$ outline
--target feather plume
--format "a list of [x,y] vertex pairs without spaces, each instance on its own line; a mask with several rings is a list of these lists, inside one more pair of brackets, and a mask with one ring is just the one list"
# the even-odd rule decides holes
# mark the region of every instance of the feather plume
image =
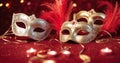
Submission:
[[117,2],[116,3],[114,7],[111,3],[107,2],[105,2],[100,4],[104,5],[102,4],[107,5],[105,12],[106,16],[103,27],[103,30],[105,30],[111,33],[116,33],[120,25],[120,18],[119,20],[120,16],[120,9]]
[[69,20],[69,17],[71,13],[73,7],[72,3],[73,5],[72,1],[68,0],[53,0],[56,2],[52,3],[44,3],[40,5],[43,6],[44,6],[48,8],[49,9],[51,10],[49,11],[45,11],[43,8],[43,12],[41,12],[40,18],[42,18],[49,21],[52,25],[53,24],[54,27],[57,32],[59,32],[61,26],[64,21]]

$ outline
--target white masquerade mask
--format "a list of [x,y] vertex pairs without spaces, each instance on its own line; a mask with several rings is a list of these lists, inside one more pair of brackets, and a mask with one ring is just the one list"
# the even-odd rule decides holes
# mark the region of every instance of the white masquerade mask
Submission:
[[103,26],[103,21],[105,17],[105,14],[101,13],[99,13],[95,12],[93,9],[89,11],[81,11],[74,15],[74,19],[72,21],[68,21],[64,22],[61,28],[60,33],[60,41],[62,42],[66,42],[70,40],[75,42],[78,43],[88,43],[96,38],[96,37],[101,30],[102,24]]
[[16,36],[21,36],[31,38],[35,40],[36,40],[40,41],[45,39],[49,34],[51,30],[52,29],[50,24],[46,21],[42,19],[38,18],[35,17],[35,15],[27,16],[26,14],[20,13],[15,13],[17,14],[13,14],[12,23],[12,30],[13,34],[18,35]]

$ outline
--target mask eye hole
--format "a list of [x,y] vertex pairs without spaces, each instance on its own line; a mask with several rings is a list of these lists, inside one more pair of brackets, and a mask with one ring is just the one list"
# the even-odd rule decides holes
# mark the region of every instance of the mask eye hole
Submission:
[[87,19],[85,18],[81,18],[76,21],[78,22],[87,22]]
[[88,32],[83,30],[79,30],[81,31],[78,31],[77,35],[86,35],[90,33]]
[[44,32],[45,30],[41,28],[35,28],[34,31],[37,32]]
[[21,27],[22,28],[26,28],[25,24],[22,22],[16,22],[17,26]]
[[95,20],[94,24],[98,25],[102,25],[103,23],[103,21],[101,20]]
[[62,34],[69,35],[71,33],[67,30],[63,30],[62,33]]

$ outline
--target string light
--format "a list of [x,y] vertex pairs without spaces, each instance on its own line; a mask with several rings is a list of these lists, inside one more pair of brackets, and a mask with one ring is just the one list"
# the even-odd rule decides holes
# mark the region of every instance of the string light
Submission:
[[3,5],[3,3],[0,3],[0,7],[4,6]]

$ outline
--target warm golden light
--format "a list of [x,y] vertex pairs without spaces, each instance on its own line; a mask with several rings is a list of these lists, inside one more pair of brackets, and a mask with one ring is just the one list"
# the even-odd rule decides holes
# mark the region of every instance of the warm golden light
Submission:
[[100,50],[102,55],[108,55],[112,54],[112,49],[108,48],[107,46],[106,48],[104,48]]
[[4,6],[3,5],[3,3],[0,3],[0,7]]
[[29,57],[35,54],[37,50],[33,48],[31,48],[27,50],[26,49],[27,57]]
[[101,49],[101,52],[107,53],[111,53],[112,51],[112,50],[106,47],[107,48]]
[[6,3],[5,6],[8,7],[11,5],[8,3]]
[[46,60],[44,61],[42,62],[44,63],[57,63],[53,60]]
[[66,50],[65,50],[61,52],[63,53],[62,54],[68,55],[72,53],[71,52]]
[[24,0],[20,0],[20,3],[24,3]]
[[36,49],[32,48],[29,49],[25,52],[30,53],[35,53],[36,51]]
[[55,51],[50,51],[46,54],[52,55],[56,55],[58,53]]

